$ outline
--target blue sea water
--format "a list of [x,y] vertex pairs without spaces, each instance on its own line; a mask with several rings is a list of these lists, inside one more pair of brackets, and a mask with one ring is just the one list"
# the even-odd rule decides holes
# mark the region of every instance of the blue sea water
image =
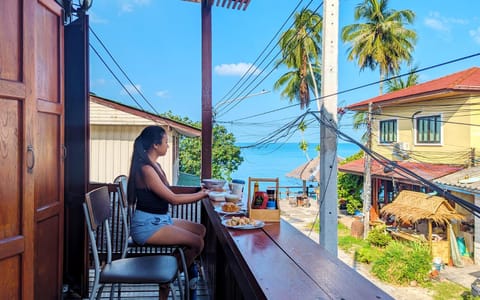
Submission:
[[[238,143],[237,146],[241,147],[241,155],[244,159],[238,170],[232,174],[232,179],[242,179],[248,182],[248,177],[263,178],[279,178],[279,186],[302,186],[302,181],[294,178],[286,177],[286,174],[308,161],[305,154],[299,147],[299,143],[273,143],[257,148],[242,148],[249,145],[248,143]],[[339,143],[337,149],[337,156],[345,158],[357,153],[360,149],[357,145],[349,143]],[[311,160],[319,154],[315,151],[316,145],[309,145],[308,155]]]

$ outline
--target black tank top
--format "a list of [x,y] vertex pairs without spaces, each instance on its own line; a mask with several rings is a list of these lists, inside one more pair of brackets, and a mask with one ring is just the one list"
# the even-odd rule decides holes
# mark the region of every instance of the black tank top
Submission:
[[159,214],[168,214],[168,208],[169,202],[155,194],[155,193],[145,188],[141,189],[136,189],[137,203],[135,208],[145,212]]

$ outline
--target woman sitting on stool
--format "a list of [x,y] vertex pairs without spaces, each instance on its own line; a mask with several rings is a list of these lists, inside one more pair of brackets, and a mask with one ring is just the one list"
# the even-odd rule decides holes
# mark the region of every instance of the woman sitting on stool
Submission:
[[[131,234],[134,241],[140,245],[148,244],[157,245],[184,245],[188,248],[185,251],[186,262],[189,269],[190,286],[195,294],[197,271],[193,270],[195,258],[200,254],[204,247],[204,239],[206,232],[205,226],[201,224],[182,219],[172,218],[168,211],[169,205],[186,204],[198,201],[208,196],[208,190],[202,188],[199,192],[188,194],[175,194],[170,188],[165,173],[156,159],[166,154],[168,147],[168,137],[163,128],[159,126],[147,126],[135,140],[127,189],[129,204],[136,204],[136,208],[131,221]],[[168,286],[166,291],[162,290],[168,297]]]

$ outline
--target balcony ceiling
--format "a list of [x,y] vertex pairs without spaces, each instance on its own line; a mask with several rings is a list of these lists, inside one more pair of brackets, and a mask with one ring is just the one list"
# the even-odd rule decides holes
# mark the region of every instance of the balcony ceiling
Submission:
[[[213,5],[224,7],[228,9],[246,10],[251,0],[205,0],[208,1],[211,6],[215,6]],[[203,0],[184,0],[186,1],[197,2],[199,3]]]

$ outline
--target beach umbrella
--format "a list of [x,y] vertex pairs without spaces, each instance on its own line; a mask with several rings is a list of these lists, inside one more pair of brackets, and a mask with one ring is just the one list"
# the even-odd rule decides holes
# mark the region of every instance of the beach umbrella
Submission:
[[290,172],[286,174],[287,177],[296,178],[302,180],[303,182],[302,186],[304,195],[306,192],[306,181],[313,181],[320,182],[320,172],[319,168],[320,164],[320,159],[317,155],[317,157],[299,166]]
[[285,175],[288,177],[300,179],[304,181],[314,181],[319,182],[320,180],[320,172],[319,168],[320,164],[320,159],[317,155],[317,157],[299,166],[290,172]]
[[[306,193],[306,181],[315,182],[320,182],[320,158],[318,155],[317,157],[299,166],[290,172],[286,174],[286,177],[296,178],[303,181],[303,192]],[[343,158],[338,157],[336,162],[340,162]]]

